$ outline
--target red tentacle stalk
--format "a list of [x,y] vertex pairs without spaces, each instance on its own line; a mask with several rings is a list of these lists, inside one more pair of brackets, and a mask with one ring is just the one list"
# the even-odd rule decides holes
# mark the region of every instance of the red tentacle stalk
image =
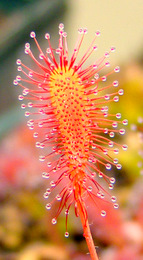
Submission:
[[87,245],[89,250],[90,255],[92,260],[97,260],[99,259],[97,254],[96,250],[91,233],[88,220],[87,216],[87,212],[86,210],[84,201],[81,198],[81,197],[77,191],[77,189],[75,189],[75,195],[77,206],[78,213],[80,217],[83,228],[84,234],[83,234],[86,240]]

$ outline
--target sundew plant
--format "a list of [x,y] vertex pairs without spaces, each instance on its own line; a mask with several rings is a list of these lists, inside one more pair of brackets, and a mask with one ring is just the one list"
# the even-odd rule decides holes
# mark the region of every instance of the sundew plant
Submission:
[[[76,217],[80,217],[83,228],[84,235],[92,259],[98,259],[91,234],[88,220],[87,199],[89,198],[95,206],[100,208],[100,202],[104,200],[112,203],[114,208],[118,208],[116,197],[109,194],[108,188],[112,190],[116,179],[111,174],[107,175],[108,170],[114,167],[120,170],[122,166],[118,161],[117,156],[120,149],[126,150],[128,145],[117,143],[114,139],[115,134],[122,136],[125,132],[123,125],[127,125],[127,119],[121,119],[121,113],[111,114],[108,110],[108,105],[118,102],[120,95],[123,95],[123,90],[118,88],[118,81],[115,80],[109,84],[106,80],[110,75],[120,71],[118,66],[112,70],[104,74],[105,69],[110,66],[108,59],[111,53],[115,51],[114,46],[91,64],[86,66],[87,61],[90,56],[95,54],[97,47],[95,44],[96,39],[100,34],[99,30],[96,32],[91,43],[86,47],[83,55],[80,55],[80,51],[81,45],[84,46],[84,38],[87,33],[87,29],[79,29],[77,40],[70,58],[68,54],[67,34],[64,30],[64,24],[59,24],[59,42],[56,50],[51,46],[50,35],[46,32],[45,37],[48,46],[45,52],[43,52],[36,38],[35,32],[30,32],[30,37],[34,40],[39,52],[39,57],[35,57],[30,48],[30,43],[25,43],[25,52],[33,61],[34,69],[30,68],[19,59],[17,60],[18,70],[24,76],[18,75],[14,81],[14,85],[19,85],[22,89],[22,95],[19,95],[19,100],[22,101],[21,109],[26,109],[25,116],[30,118],[27,123],[28,127],[33,131],[33,135],[36,140],[36,147],[43,149],[39,160],[47,163],[47,171],[43,172],[43,177],[49,180],[49,186],[43,196],[49,200],[45,207],[50,210],[55,200],[59,201],[59,206],[51,223],[56,225],[59,214],[64,210],[66,216],[65,237],[69,236],[67,223],[70,207],[74,207]],[[103,207],[99,213],[102,217],[106,217],[106,212]],[[101,178],[106,182],[107,190],[100,184]],[[51,200],[50,195],[54,189],[56,193],[55,198]],[[41,138],[39,141],[39,134]]]

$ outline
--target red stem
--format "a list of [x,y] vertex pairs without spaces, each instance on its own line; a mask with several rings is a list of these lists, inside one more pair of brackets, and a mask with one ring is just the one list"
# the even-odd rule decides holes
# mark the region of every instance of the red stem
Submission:
[[87,245],[89,250],[90,255],[92,260],[99,260],[98,256],[97,255],[93,240],[90,229],[87,217],[87,213],[86,211],[84,202],[79,198],[79,195],[77,201],[77,206],[78,210],[81,220],[84,232],[84,236],[86,240]]

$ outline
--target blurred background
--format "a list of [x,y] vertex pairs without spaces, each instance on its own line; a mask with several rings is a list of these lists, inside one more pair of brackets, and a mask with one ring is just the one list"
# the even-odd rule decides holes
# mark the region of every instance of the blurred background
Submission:
[[[143,14],[143,0],[102,1],[94,0],[20,0],[0,0],[0,259],[13,260],[66,260],[70,259],[77,260],[90,259],[86,245],[82,235],[82,229],[78,220],[71,211],[68,224],[70,236],[67,240],[64,236],[65,228],[65,216],[62,214],[56,226],[51,225],[51,217],[52,213],[45,210],[45,202],[42,196],[48,184],[41,178],[42,167],[38,159],[38,155],[31,131],[27,129],[24,115],[17,98],[21,91],[18,87],[12,85],[17,73],[16,60],[19,58],[26,62],[24,51],[24,44],[30,41],[29,36],[30,31],[35,31],[39,42],[42,48],[46,50],[46,42],[43,37],[47,31],[51,34],[51,41],[55,49],[58,44],[58,26],[61,22],[65,24],[65,30],[68,34],[68,42],[70,54],[77,38],[77,30],[81,27],[88,27],[88,33],[85,38],[84,47],[92,41],[95,31],[100,30],[102,36],[97,40],[98,52],[94,56],[99,57],[112,46],[116,46],[116,52],[110,56],[112,67],[119,65],[121,69],[120,75],[116,75],[119,80],[120,87],[124,89],[124,95],[116,106],[112,106],[111,110],[118,109],[122,114],[122,119],[127,118],[129,123],[122,141],[128,145],[128,151],[120,154],[120,160],[123,166],[121,171],[117,175],[114,193],[118,198],[120,207],[117,211],[110,209],[110,214],[104,219],[97,214],[96,219],[94,209],[89,213],[94,222],[91,227],[97,251],[102,260],[143,260],[143,138]],[[35,47],[32,43],[33,52]]]

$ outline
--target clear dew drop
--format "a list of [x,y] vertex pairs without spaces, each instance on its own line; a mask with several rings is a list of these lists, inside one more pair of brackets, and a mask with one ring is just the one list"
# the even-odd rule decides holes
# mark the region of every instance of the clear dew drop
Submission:
[[109,100],[110,99],[110,95],[108,94],[107,94],[104,96],[105,100]]
[[50,39],[50,34],[48,33],[45,34],[45,39],[48,39],[46,40]]
[[116,73],[120,72],[120,67],[118,66],[117,65],[114,69],[114,70]]
[[44,160],[45,162],[45,156],[41,155],[40,157],[39,155],[39,161],[43,162]]
[[83,179],[83,184],[85,184],[87,180],[87,178],[85,176]]
[[96,176],[96,172],[92,172],[91,175],[92,179],[93,178]]
[[104,134],[107,134],[108,132],[108,128],[105,128],[104,130]]
[[49,210],[51,209],[51,204],[49,203],[47,204],[46,205],[46,209]]
[[114,187],[114,185],[110,183],[109,185],[109,189],[112,190]]
[[104,112],[104,117],[107,117],[108,115],[108,113],[106,112]]
[[25,88],[22,93],[25,97],[29,92],[29,89],[27,88]]
[[53,181],[50,182],[51,187],[55,187],[56,185],[57,184]]
[[101,111],[104,112],[108,112],[108,106],[105,106],[101,108]]
[[66,238],[70,237],[69,236],[69,232],[66,231],[64,235],[65,235]]
[[53,167],[52,171],[53,169],[53,173],[55,173],[57,171],[56,167]]
[[34,126],[29,126],[29,129],[32,130],[34,129]]
[[35,144],[36,148],[40,148],[40,142],[36,142]]
[[15,86],[18,85],[18,81],[16,80],[14,80],[13,83]]
[[22,71],[22,67],[20,66],[18,66],[17,71]]
[[113,82],[113,86],[116,87],[118,87],[119,83],[117,80]]
[[28,73],[29,77],[33,77],[33,72],[32,71],[28,71],[30,72]]
[[115,157],[113,161],[116,165],[118,163],[118,159],[116,158]]
[[101,172],[98,174],[99,178],[102,178],[103,177],[103,173]]
[[115,210],[116,209],[120,208],[119,207],[119,206],[116,202],[114,205]]
[[114,151],[115,154],[118,154],[119,153],[119,149],[117,148],[115,148]]
[[44,54],[42,53],[39,54],[39,59],[43,60],[42,59],[44,58]]
[[117,96],[116,96],[113,98],[114,102],[118,102],[119,101],[119,97]]
[[65,215],[69,215],[69,210],[67,208],[65,211]]
[[96,149],[96,145],[94,144],[92,144],[92,149]]
[[27,121],[27,126],[33,126],[34,125],[34,121],[35,120],[31,119]]
[[21,101],[25,98],[21,95],[19,95],[18,98],[19,101]]
[[96,33],[96,36],[100,36],[101,35],[100,31],[96,31],[95,35]]
[[115,128],[117,128],[118,124],[116,121],[112,123],[112,127]]
[[21,81],[21,76],[17,75],[16,78],[17,81]]
[[67,36],[67,32],[63,32],[63,37],[66,38]]
[[46,191],[49,195],[51,193],[51,189],[49,188],[47,188]]
[[91,157],[89,157],[88,160],[91,164],[93,161]]
[[43,122],[39,122],[38,125],[38,127],[42,128],[43,126]]
[[108,60],[106,63],[105,61],[105,66],[109,67],[110,66],[110,62]]
[[105,149],[104,147],[103,152],[106,156],[108,153],[108,149]]
[[109,141],[108,145],[111,149],[114,145],[115,144],[111,141]]
[[79,34],[82,34],[83,33],[83,29],[81,28],[79,28],[78,31]]
[[50,135],[46,134],[45,137],[46,140],[49,140],[50,139]]
[[117,113],[116,116],[117,119],[121,119],[121,113]]
[[34,138],[37,138],[38,137],[38,133],[36,132],[34,132],[33,135]]
[[43,172],[42,175],[43,178],[49,179],[50,176],[49,173],[45,172]]
[[110,52],[115,52],[116,49],[113,45],[110,50],[112,51]]
[[104,56],[107,58],[109,57],[109,52],[105,52]]
[[43,196],[46,200],[49,196],[49,193],[47,192],[46,191],[43,195]]
[[121,88],[118,92],[119,95],[123,95],[124,94],[124,90],[122,89]]
[[57,201],[60,201],[61,199],[61,197],[58,193],[56,196]]
[[17,59],[16,63],[17,65],[21,65],[21,60],[19,59]]
[[115,196],[112,196],[111,199],[112,202],[115,203],[117,199]]
[[101,192],[99,190],[97,193],[98,198],[99,197],[101,197]]
[[84,34],[87,34],[88,31],[87,28],[84,28],[83,31]]
[[108,79],[107,78],[106,76],[102,76],[101,80],[104,82]]
[[90,192],[92,192],[93,189],[92,186],[88,186],[87,190]]
[[61,52],[59,48],[56,49],[56,54],[60,54]]
[[46,51],[49,55],[51,53],[51,49],[49,48],[47,48]]
[[122,121],[123,125],[128,125],[128,121],[129,120],[125,119]]
[[30,43],[25,43],[25,48],[30,48]]
[[[94,76],[95,80],[98,80],[99,78],[99,74],[97,72]],[[94,64],[93,67],[95,69],[99,68],[98,67],[97,64]]]
[[121,164],[117,164],[116,167],[119,171],[122,167],[122,165]]
[[93,85],[94,85],[96,81],[94,80],[96,79],[91,79],[90,83]]
[[112,139],[115,135],[115,133],[111,131],[109,134],[109,135]]
[[25,114],[26,117],[29,117],[30,116],[30,112],[28,111],[26,111]]
[[30,34],[30,35],[31,38],[35,38],[36,36],[35,32],[33,30]]
[[48,168],[50,168],[52,164],[50,163],[52,162],[48,162],[47,164]]
[[31,108],[33,107],[33,103],[32,102],[28,102],[28,107]]
[[121,128],[123,129],[119,129],[119,133],[122,135],[126,134],[125,133],[125,129]]
[[24,109],[26,108],[26,105],[25,104],[21,104],[21,108]]
[[62,23],[59,24],[59,29],[63,30],[64,28],[64,24]]
[[125,144],[124,145],[123,143],[122,148],[125,152],[128,148],[129,147]]
[[114,184],[115,182],[115,178],[113,177],[110,178],[110,183]]
[[53,218],[51,222],[52,222],[52,223],[54,226],[57,222],[56,218]]
[[29,54],[30,53],[30,49],[25,48],[27,49],[24,50],[25,54]]
[[106,211],[104,210],[101,211],[101,216],[104,217],[106,216]]
[[102,192],[100,197],[102,198],[100,199],[103,199],[105,198],[105,196]]
[[95,45],[94,47],[93,45],[93,50],[96,51],[97,49],[97,45]]

